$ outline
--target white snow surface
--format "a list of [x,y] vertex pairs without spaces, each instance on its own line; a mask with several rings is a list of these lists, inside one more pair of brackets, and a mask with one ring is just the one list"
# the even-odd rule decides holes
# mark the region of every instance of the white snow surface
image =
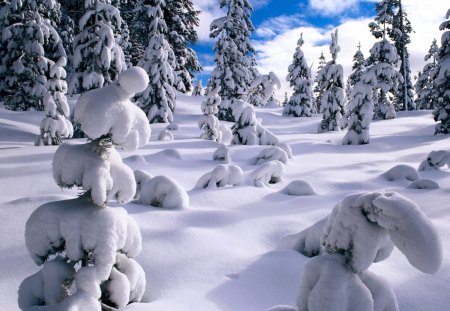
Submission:
[[[394,191],[414,201],[435,226],[444,246],[442,267],[433,275],[423,273],[412,266],[401,252],[395,249],[387,260],[371,264],[368,270],[387,281],[396,295],[400,310],[421,310],[447,311],[450,304],[450,247],[450,217],[448,201],[450,186],[450,173],[448,169],[420,171],[420,177],[438,182],[441,188],[432,190],[408,189],[409,181],[389,181],[378,177],[396,165],[408,165],[416,169],[432,150],[448,150],[449,138],[444,135],[434,136],[434,122],[429,111],[398,112],[397,119],[371,122],[371,144],[355,146],[340,145],[345,132],[315,133],[321,116],[301,119],[281,117],[282,108],[256,107],[256,115],[263,119],[264,126],[292,148],[293,158],[287,163],[282,183],[260,188],[244,184],[238,187],[226,187],[208,191],[189,191],[189,208],[168,210],[130,202],[123,205],[140,229],[142,237],[142,251],[135,259],[145,271],[147,284],[141,303],[128,305],[122,310],[143,311],[177,310],[220,311],[229,310],[262,311],[277,306],[296,306],[301,278],[308,258],[292,249],[278,249],[282,237],[304,230],[329,214],[335,205],[347,195],[355,192]],[[77,189],[60,189],[52,180],[51,165],[56,146],[34,147],[34,138],[38,135],[42,112],[33,111],[21,112],[7,111],[0,104],[0,294],[1,308],[10,311],[18,310],[18,289],[23,280],[41,270],[29,257],[24,239],[25,223],[37,207],[48,202],[72,199],[80,193]],[[174,117],[181,126],[174,141],[158,141],[157,136],[168,124],[154,124],[150,141],[135,152],[120,151],[125,163],[134,170],[142,169],[154,176],[165,175],[175,180],[185,189],[192,189],[200,177],[217,166],[212,156],[219,144],[199,139],[201,132],[197,125],[202,97],[190,97],[178,94]],[[240,166],[246,176],[256,168],[249,162],[268,146],[230,146],[232,164]],[[306,180],[316,189],[317,195],[296,197],[283,194],[279,191],[295,180]],[[230,127],[232,123],[220,122],[223,127]],[[70,106],[76,102],[68,98]]]

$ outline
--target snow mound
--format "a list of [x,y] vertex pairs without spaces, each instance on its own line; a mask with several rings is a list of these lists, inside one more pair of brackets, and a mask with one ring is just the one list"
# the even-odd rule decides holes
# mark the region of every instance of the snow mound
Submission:
[[116,81],[102,88],[88,91],[81,95],[74,109],[74,120],[80,124],[81,129],[90,139],[94,140],[106,136],[110,136],[114,144],[121,146],[128,151],[132,151],[146,144],[150,137],[150,128],[147,117],[144,112],[128,99],[134,95],[133,91],[139,89],[148,83],[148,76],[144,82],[141,68],[133,67],[121,73]]
[[158,136],[158,140],[161,141],[170,141],[174,140],[174,136],[172,132],[169,130],[162,130]]
[[210,172],[200,177],[193,189],[194,190],[218,188],[219,187],[224,187],[228,185],[236,186],[240,184],[242,180],[243,175],[243,171],[239,166],[233,165],[224,164],[220,164]]
[[262,150],[257,157],[253,160],[253,164],[257,165],[270,161],[277,160],[285,164],[288,162],[288,156],[286,152],[281,148],[276,146],[273,146]]
[[102,205],[109,200],[114,198],[121,204],[125,203],[131,200],[135,194],[135,184],[133,174],[130,168],[123,163],[119,154],[115,149],[98,147],[94,142],[84,144],[72,144],[66,143],[60,146],[56,151],[53,160],[53,178],[58,186],[68,188],[75,186],[81,187],[85,190],[89,191],[93,202],[98,205]]
[[95,280],[99,282],[107,280],[116,260],[116,256],[119,251],[129,257],[136,257],[141,252],[141,236],[137,224],[122,207],[115,208],[99,207],[82,199],[77,199],[67,200],[47,203],[37,208],[32,214],[26,223],[25,236],[26,246],[31,257],[39,265],[43,265],[51,255],[62,253],[69,259],[76,262],[82,260],[85,255],[85,250],[90,250],[95,263]]
[[221,133],[221,142],[225,144],[231,144],[231,142],[233,138],[232,130],[228,127],[224,125],[219,125],[219,130]]
[[216,149],[216,150],[213,154],[213,160],[218,161],[222,161],[226,163],[228,163],[231,161],[229,148],[226,145],[222,144]]
[[444,166],[447,165],[450,169],[450,154],[448,151],[442,150],[437,150],[439,151],[434,151],[430,152],[427,156],[427,159],[422,162],[421,163],[418,169],[419,171],[432,170],[439,170],[439,168]]
[[285,169],[284,164],[279,161],[275,160],[276,161],[271,161],[263,163],[250,174],[250,179],[252,184],[257,187],[263,187],[269,184],[274,184],[282,181],[282,177],[285,173]]
[[140,184],[140,192],[138,195],[137,203],[142,204],[171,209],[174,208],[187,208],[189,205],[189,197],[185,190],[174,180],[166,176],[156,176]]
[[342,311],[352,310],[365,311],[384,310],[394,311],[398,310],[398,305],[393,291],[385,281],[378,277],[367,271],[359,274],[356,274],[346,268],[346,264],[344,256],[337,254],[331,254],[312,258],[305,264],[300,284],[300,292],[297,300],[299,311],[321,311],[325,310]]
[[287,186],[280,191],[280,192],[288,195],[297,196],[304,196],[315,195],[316,193],[314,189],[308,182],[301,180],[296,180],[291,182],[287,185]]
[[407,188],[411,189],[430,190],[439,189],[440,187],[438,183],[436,181],[428,179],[420,179],[411,183]]
[[405,165],[401,164],[403,165],[398,165],[392,168],[383,174],[382,175],[386,180],[391,182],[396,181],[408,180],[409,181],[414,181],[420,178],[420,177],[416,169],[408,165]]
[[280,240],[279,245],[279,249],[291,249],[296,251],[308,257],[318,256],[321,252],[321,241],[320,241],[323,231],[325,225],[329,217],[326,217],[321,220],[317,222],[313,225],[298,233],[290,234],[285,236]]
[[136,184],[136,191],[134,199],[138,199],[141,189],[142,185],[147,182],[154,177],[147,172],[139,169],[140,170],[136,170],[133,172]]
[[297,308],[291,307],[293,306],[283,305],[278,305],[280,306],[275,306],[268,309],[266,310],[269,311],[297,311]]

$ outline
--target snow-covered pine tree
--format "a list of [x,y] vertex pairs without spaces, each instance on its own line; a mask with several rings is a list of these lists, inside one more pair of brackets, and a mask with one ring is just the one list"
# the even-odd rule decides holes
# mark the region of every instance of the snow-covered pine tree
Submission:
[[347,98],[350,98],[352,89],[356,84],[356,83],[360,81],[362,73],[363,73],[365,68],[364,64],[365,60],[364,56],[361,50],[361,45],[359,42],[358,47],[358,49],[354,55],[353,58],[352,72],[349,76],[347,80],[346,89],[346,94]]
[[437,123],[435,129],[435,134],[450,134],[450,59],[450,8],[446,15],[446,19],[440,26],[440,30],[445,31],[442,35],[441,40],[441,46],[439,50],[439,70],[435,82],[436,95],[438,100],[435,104],[435,108],[433,112],[434,119]]
[[[70,110],[67,101],[66,95],[67,91],[66,74],[64,67],[67,61],[65,52],[62,46],[62,41],[56,43],[59,48],[59,59],[55,62],[49,60],[49,78],[46,85],[47,91],[43,98],[45,116],[40,125],[40,135],[36,141],[36,145],[57,145],[61,144],[63,138],[70,138],[73,134],[73,128],[72,124],[69,120]],[[60,38],[55,31],[54,36],[58,39]]]
[[373,90],[375,87],[377,82],[375,74],[373,70],[366,69],[360,76],[358,82],[352,87],[346,110],[345,121],[347,123],[348,131],[344,137],[342,143],[346,145],[353,145],[368,144],[370,139],[369,127],[372,121],[374,112],[373,94]]
[[338,44],[338,30],[331,34],[332,41],[330,45],[330,52],[332,56],[332,60],[326,64],[326,66],[322,68],[318,74],[318,80],[322,81],[324,90],[325,91],[321,100],[321,111],[323,117],[318,129],[319,133],[330,131],[336,131],[342,129],[344,125],[343,121],[345,96],[344,92],[343,73],[343,67],[336,63],[337,55],[340,51],[340,47]]
[[207,140],[212,140],[220,143],[222,139],[222,134],[219,130],[219,121],[216,115],[218,112],[218,108],[220,104],[221,99],[218,94],[219,90],[215,89],[216,90],[208,90],[206,98],[202,103],[201,108],[203,114],[200,118],[198,122],[198,127],[205,132],[201,134],[201,138]]
[[[0,96],[3,98],[6,94],[6,90],[7,86],[5,78],[7,74],[6,61],[5,63],[6,56],[8,52],[8,46],[0,35]],[[0,0],[0,29],[2,30],[8,27],[9,21],[9,11],[10,9],[9,4],[9,0]]]
[[106,87],[85,92],[80,98],[75,108],[75,117],[87,135],[92,141],[85,144],[63,144],[56,150],[52,164],[54,181],[61,187],[81,186],[84,192],[79,198],[45,203],[37,208],[27,221],[25,231],[25,243],[30,256],[42,269],[24,280],[19,287],[18,296],[18,304],[21,310],[85,310],[94,311],[120,309],[131,303],[140,301],[144,293],[146,284],[145,273],[142,268],[134,258],[141,252],[142,240],[138,225],[122,207],[109,208],[105,205],[113,198],[121,205],[132,200],[136,191],[136,184],[133,171],[123,163],[120,155],[113,146],[118,145],[131,152],[147,142],[150,135],[150,128],[144,113],[128,99],[138,91],[142,91],[148,85],[148,76],[144,70],[134,67],[120,74],[117,80]]
[[366,66],[372,68],[377,78],[377,82],[376,89],[374,93],[375,103],[375,111],[374,118],[379,119],[391,119],[396,117],[395,108],[392,101],[398,86],[403,80],[402,75],[397,71],[395,67],[398,61],[398,55],[394,46],[386,39],[389,32],[393,31],[392,25],[394,16],[395,0],[384,0],[376,5],[377,15],[374,22],[369,23],[369,27],[371,32],[375,38],[381,38],[381,40],[375,43],[370,51],[371,55],[366,61]]
[[192,95],[195,96],[201,96],[205,93],[204,92],[202,85],[202,81],[200,80],[198,80],[192,92]]
[[31,0],[5,2],[1,9],[2,37],[1,36],[2,54],[0,73],[2,80],[0,88],[5,96],[5,107],[14,110],[26,110],[31,107],[39,110],[43,110],[43,96],[47,91],[46,86],[49,67],[49,58],[53,57],[53,50],[55,45],[64,50],[54,27],[55,23],[52,19],[57,19],[59,15],[59,4],[53,1]]
[[110,0],[85,0],[85,12],[79,22],[79,33],[75,36],[73,50],[74,48],[73,62],[74,72],[70,78],[69,87],[69,95],[77,94],[109,84],[116,79],[121,72],[126,69],[126,65],[123,52],[116,40],[117,34],[121,29],[122,18],[121,18],[119,9],[110,4]]
[[320,113],[321,109],[321,100],[323,96],[324,92],[324,87],[323,85],[324,81],[319,80],[319,73],[322,69],[327,63],[324,55],[322,51],[321,53],[317,69],[316,77],[313,84],[314,86],[313,90],[314,98],[314,107],[317,113]]
[[434,39],[427,54],[426,54],[424,59],[429,62],[424,66],[422,71],[418,74],[417,81],[415,85],[415,88],[417,96],[415,101],[416,109],[434,109],[435,105],[437,101],[436,92],[434,92],[434,86],[437,75],[439,70],[438,63],[438,58],[439,48],[436,39]]
[[221,88],[219,94],[222,99],[219,109],[219,119],[229,121],[234,121],[233,112],[232,108],[235,101],[246,97],[253,78],[252,63],[252,56],[254,53],[254,49],[250,42],[250,36],[254,28],[250,18],[251,13],[253,9],[248,0],[220,0],[220,8],[228,7],[227,15],[214,20],[211,24],[210,28],[211,30],[210,37],[216,39],[214,50],[216,54],[215,59],[215,66],[207,86],[211,89]]
[[150,123],[164,123],[173,121],[173,115],[172,113],[175,108],[176,93],[173,86],[174,82],[177,78],[174,69],[174,54],[166,38],[167,28],[163,15],[163,8],[165,5],[165,0],[140,0],[139,7],[146,11],[151,22],[148,31],[148,45],[146,49],[144,57],[138,64],[141,67],[148,73],[150,80],[149,84],[143,92],[137,95],[136,103],[146,112]]
[[259,75],[254,78],[252,83],[250,86],[249,91],[248,102],[254,106],[265,106],[268,102],[270,97],[273,93],[275,89],[281,89],[281,83],[279,79],[274,72],[270,72],[266,75]]
[[404,110],[411,110],[415,109],[414,104],[414,100],[413,85],[411,79],[411,73],[409,59],[409,54],[407,45],[411,43],[410,35],[413,31],[412,25],[407,16],[407,13],[402,9],[402,0],[395,0],[394,3],[397,13],[393,16],[392,29],[388,33],[393,42],[398,54],[400,62],[399,72],[403,75],[403,82],[398,88],[395,95],[396,96],[395,107],[397,111]]
[[289,100],[288,97],[288,95],[286,91],[284,95],[284,101],[283,99],[282,105],[283,107],[287,105]]
[[192,91],[192,80],[194,73],[202,70],[196,52],[188,46],[194,44],[198,41],[198,36],[195,29],[199,24],[199,17],[200,11],[195,10],[191,0],[174,0],[167,1],[163,12],[168,30],[168,41],[175,55],[175,71],[178,77],[179,82],[176,89],[184,93]]
[[307,64],[303,52],[301,48],[304,42],[302,33],[299,40],[297,42],[296,52],[294,53],[293,60],[288,69],[288,74],[285,80],[289,81],[290,85],[295,91],[288,102],[284,107],[282,115],[298,117],[308,117],[312,116],[313,97],[311,85],[312,85],[310,69]]

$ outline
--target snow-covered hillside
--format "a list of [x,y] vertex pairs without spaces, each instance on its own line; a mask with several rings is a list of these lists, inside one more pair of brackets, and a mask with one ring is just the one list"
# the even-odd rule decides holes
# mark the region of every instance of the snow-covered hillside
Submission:
[[[179,126],[172,141],[158,141],[158,137],[168,124],[152,124],[151,141],[135,153],[121,152],[124,162],[134,170],[143,169],[153,176],[164,175],[176,181],[189,195],[189,207],[182,209],[165,209],[130,203],[123,206],[136,221],[142,233],[142,252],[136,259],[145,270],[147,282],[143,303],[127,306],[125,310],[189,310],[262,311],[277,305],[296,305],[303,265],[310,259],[297,252],[280,248],[280,239],[288,234],[299,232],[329,214],[334,206],[349,193],[383,190],[395,191],[417,203],[436,227],[443,242],[444,260],[440,270],[434,275],[424,274],[410,265],[404,255],[397,250],[385,261],[371,265],[369,270],[386,279],[397,295],[400,310],[422,310],[445,311],[450,307],[450,169],[446,166],[438,170],[419,171],[420,178],[430,179],[440,184],[438,189],[413,189],[409,179],[393,178],[383,174],[397,165],[407,165],[416,169],[432,150],[450,150],[449,135],[434,136],[434,122],[430,111],[399,112],[396,119],[372,122],[370,145],[352,146],[340,145],[345,132],[316,133],[321,117],[303,118],[282,117],[282,108],[256,108],[257,117],[261,118],[264,126],[292,148],[293,156],[285,165],[285,173],[281,182],[257,188],[253,184],[256,156],[268,146],[230,146],[230,164],[239,166],[244,173],[241,185],[192,190],[200,178],[221,163],[212,158],[220,144],[198,138],[202,133],[197,124],[201,114],[200,106],[203,98],[179,95],[174,117]],[[76,189],[62,190],[53,182],[51,164],[57,146],[34,147],[43,112],[13,112],[0,108],[0,310],[17,311],[17,289],[25,278],[39,270],[27,253],[24,237],[25,224],[31,213],[39,206],[47,202],[74,198],[80,191]],[[288,195],[285,188],[291,181],[307,181],[316,194],[304,196]]]

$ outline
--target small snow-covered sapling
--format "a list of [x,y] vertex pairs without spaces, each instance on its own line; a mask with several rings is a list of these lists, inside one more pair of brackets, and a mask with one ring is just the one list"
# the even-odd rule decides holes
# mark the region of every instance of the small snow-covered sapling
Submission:
[[218,161],[222,161],[226,163],[229,163],[231,160],[230,156],[230,152],[229,148],[225,145],[224,144],[220,144],[220,145],[213,154],[213,160]]
[[274,161],[264,162],[249,175],[250,181],[254,187],[262,187],[266,186],[270,184],[274,184],[282,181],[282,178],[285,172],[285,168],[283,163],[277,160],[272,160]]
[[449,152],[445,150],[434,150],[429,153],[426,160],[422,161],[418,169],[419,171],[432,170],[438,170],[442,167],[446,165],[450,168],[450,152]]
[[277,160],[285,164],[288,162],[288,156],[286,152],[284,150],[277,146],[273,146],[262,150],[258,155],[253,161],[253,164],[258,165],[270,161]]
[[296,236],[297,241],[291,240],[295,246],[305,254],[320,255],[311,259],[305,265],[301,279],[300,291],[297,304],[300,311],[345,310],[398,310],[395,294],[385,281],[367,270],[373,262],[381,261],[389,257],[395,245],[414,267],[425,273],[433,274],[440,268],[442,261],[442,243],[432,223],[414,202],[394,192],[375,192],[373,193],[360,193],[347,196],[335,207],[329,216]]
[[242,180],[243,176],[243,171],[239,166],[226,164],[220,164],[210,172],[200,177],[193,189],[193,190],[197,190],[209,188],[209,189],[214,188],[224,187],[228,185],[236,186],[240,184]]

